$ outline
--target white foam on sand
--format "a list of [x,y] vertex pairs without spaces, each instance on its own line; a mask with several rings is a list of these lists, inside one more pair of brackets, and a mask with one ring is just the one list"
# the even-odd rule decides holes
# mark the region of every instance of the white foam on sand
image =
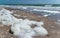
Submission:
[[[39,35],[44,36],[48,34],[48,31],[41,25],[44,25],[44,22],[42,21],[39,22],[27,19],[22,20],[24,19],[18,19],[14,17],[11,13],[11,11],[5,9],[1,9],[3,10],[0,10],[0,22],[2,22],[3,27],[5,25],[9,25],[7,26],[11,25],[11,31],[15,33],[14,34],[15,36],[19,36],[19,38],[34,38],[31,36]],[[36,25],[34,28],[31,28],[32,23],[33,24]]]
[[59,22],[60,22],[60,20],[56,20]]
[[14,16],[19,17],[21,16],[18,14],[14,14]]
[[52,14],[46,14],[42,16],[47,17],[51,15]]

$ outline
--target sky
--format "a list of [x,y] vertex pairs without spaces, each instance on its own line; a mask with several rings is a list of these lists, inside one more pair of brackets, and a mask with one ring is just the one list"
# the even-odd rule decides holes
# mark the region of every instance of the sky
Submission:
[[0,0],[0,4],[60,4],[60,0]]

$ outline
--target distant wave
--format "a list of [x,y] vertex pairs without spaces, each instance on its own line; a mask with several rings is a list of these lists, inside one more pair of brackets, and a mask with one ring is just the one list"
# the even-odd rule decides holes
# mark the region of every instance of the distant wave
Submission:
[[40,11],[50,13],[60,13],[59,11],[55,11],[47,10],[43,10],[33,9],[33,11]]

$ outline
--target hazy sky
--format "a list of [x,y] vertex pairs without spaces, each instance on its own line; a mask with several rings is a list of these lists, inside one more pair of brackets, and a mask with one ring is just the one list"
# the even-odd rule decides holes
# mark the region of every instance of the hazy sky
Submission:
[[0,4],[60,4],[60,0],[0,0]]

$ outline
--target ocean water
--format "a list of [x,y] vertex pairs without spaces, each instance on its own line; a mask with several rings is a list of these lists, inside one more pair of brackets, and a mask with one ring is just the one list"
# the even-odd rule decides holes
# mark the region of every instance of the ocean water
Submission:
[[60,0],[0,0],[0,4],[60,4]]

